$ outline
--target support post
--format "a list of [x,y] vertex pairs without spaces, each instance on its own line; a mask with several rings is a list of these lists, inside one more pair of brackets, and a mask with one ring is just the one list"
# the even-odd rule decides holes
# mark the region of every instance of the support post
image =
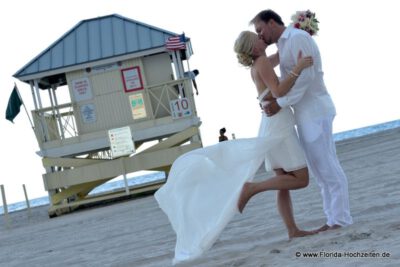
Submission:
[[125,192],[127,196],[128,194],[129,196],[130,192],[128,184],[127,177],[126,173],[127,174],[125,162],[124,158],[119,159],[121,160],[123,171],[123,176],[125,188]]
[[27,193],[26,187],[24,183],[22,186],[23,186],[24,196],[25,196],[26,204],[28,210],[28,214],[30,217],[31,213],[31,212],[29,200]]
[[10,225],[10,221],[8,211],[7,203],[5,194],[4,185],[0,185],[2,197],[3,205],[4,215],[6,223],[7,229]]
[[126,195],[129,195],[129,191],[130,193],[128,184],[127,180],[127,176],[125,172],[123,175],[124,180],[125,188]]
[[57,120],[59,124],[61,136],[63,141],[65,139],[64,128],[61,119],[60,111],[58,106],[58,102],[56,94],[56,87],[53,85],[51,89],[52,94],[49,95],[52,97],[53,97],[55,106],[53,106],[53,111],[55,108],[55,111],[57,115]]

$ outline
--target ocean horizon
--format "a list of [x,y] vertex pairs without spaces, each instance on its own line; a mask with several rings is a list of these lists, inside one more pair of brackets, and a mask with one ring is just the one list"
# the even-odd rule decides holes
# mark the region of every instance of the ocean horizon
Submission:
[[[339,141],[362,136],[396,128],[400,127],[400,120],[388,121],[390,122],[381,123],[360,128],[339,132],[334,134],[335,141]],[[165,172],[153,172],[153,173],[136,176],[131,177],[127,179],[128,186],[135,186],[140,185],[146,183],[153,182],[165,179]],[[123,179],[118,180],[113,180],[99,186],[92,191],[89,195],[91,195],[118,190],[125,188],[125,184]],[[36,198],[29,200],[30,207],[36,207],[40,206],[49,205],[49,199],[47,195],[42,197]],[[20,202],[12,203],[8,204],[8,211],[9,213],[21,210],[28,209],[25,201]],[[3,214],[4,212],[3,206],[0,206],[0,214]]]

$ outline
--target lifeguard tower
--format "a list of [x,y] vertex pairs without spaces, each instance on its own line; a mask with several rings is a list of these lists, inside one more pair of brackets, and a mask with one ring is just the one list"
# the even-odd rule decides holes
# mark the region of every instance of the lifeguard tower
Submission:
[[[114,14],[81,21],[74,27],[14,74],[16,78],[29,84],[31,89],[35,108],[32,112],[35,133],[40,149],[37,153],[42,157],[43,165],[46,171],[43,175],[44,188],[48,191],[50,200],[49,217],[67,212],[78,206],[158,189],[165,181],[133,187],[126,186],[123,190],[95,195],[89,193],[98,186],[116,177],[123,176],[125,180],[127,174],[145,170],[152,170],[168,172],[175,159],[188,151],[202,147],[199,128],[201,121],[197,114],[191,80],[184,75],[185,71],[189,71],[189,59],[192,54],[190,39],[165,30]],[[166,49],[166,41],[174,39],[183,42],[184,49]],[[60,95],[67,96],[67,101],[61,104]]]

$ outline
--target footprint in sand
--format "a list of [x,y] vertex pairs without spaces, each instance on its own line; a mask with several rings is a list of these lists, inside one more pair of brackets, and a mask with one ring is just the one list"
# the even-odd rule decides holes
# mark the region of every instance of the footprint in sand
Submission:
[[272,254],[278,254],[282,252],[278,249],[273,249],[269,252]]
[[350,234],[350,241],[355,241],[359,240],[368,239],[371,235],[373,233],[366,232],[362,232],[364,233],[360,233]]
[[395,224],[390,227],[391,228],[395,230],[400,230],[400,224]]

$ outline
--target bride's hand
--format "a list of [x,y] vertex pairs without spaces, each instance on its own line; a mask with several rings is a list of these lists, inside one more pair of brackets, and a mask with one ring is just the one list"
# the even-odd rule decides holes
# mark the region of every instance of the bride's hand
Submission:
[[263,98],[262,101],[271,101],[275,99],[270,90]]
[[297,64],[300,69],[301,70],[302,70],[313,65],[313,58],[310,56],[303,57],[302,55],[302,51],[300,50],[298,54],[297,61],[298,59]]

